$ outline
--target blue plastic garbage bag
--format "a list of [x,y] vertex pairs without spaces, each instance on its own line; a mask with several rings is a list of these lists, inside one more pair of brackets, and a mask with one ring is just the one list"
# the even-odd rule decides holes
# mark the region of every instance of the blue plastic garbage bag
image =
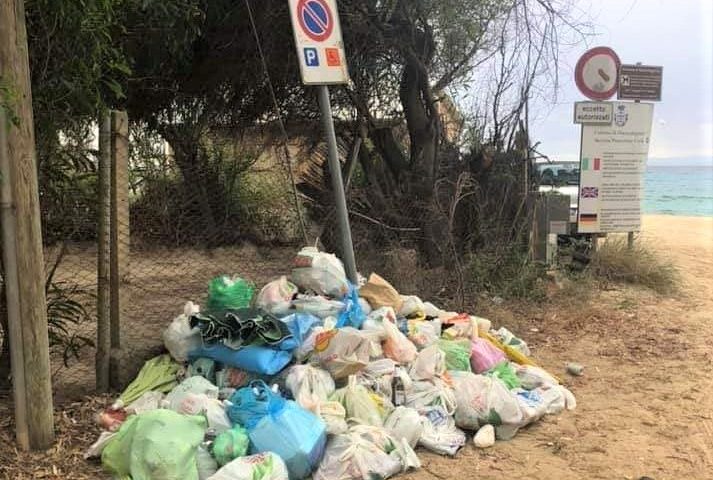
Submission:
[[247,386],[239,389],[229,398],[230,405],[227,409],[227,414],[233,424],[239,424],[245,427],[249,430],[255,427],[260,420],[266,415],[275,414],[283,409],[287,400],[280,395],[273,392],[263,380],[255,380],[250,382]]
[[323,455],[326,441],[326,427],[322,420],[293,401],[282,398],[279,394],[274,392],[262,381],[254,381],[249,386],[237,391],[230,399],[232,404],[228,409],[228,414],[232,421],[237,420],[247,428],[250,441],[250,453],[274,452],[284,460],[289,472],[290,480],[306,478],[318,465]]
[[366,317],[359,303],[359,298],[358,291],[354,285],[350,283],[349,286],[349,291],[343,300],[345,307],[338,317],[336,325],[337,328],[348,326],[360,329]]
[[301,346],[304,341],[314,327],[323,325],[323,320],[311,314],[305,313],[295,313],[281,319],[282,322],[286,324],[292,334],[291,337],[287,338],[279,344],[279,349],[291,351]]
[[275,375],[288,365],[292,359],[292,353],[281,349],[262,346],[247,346],[236,350],[220,344],[213,345],[205,345],[189,353],[189,360],[201,357],[209,358],[226,365],[250,372],[265,375]]

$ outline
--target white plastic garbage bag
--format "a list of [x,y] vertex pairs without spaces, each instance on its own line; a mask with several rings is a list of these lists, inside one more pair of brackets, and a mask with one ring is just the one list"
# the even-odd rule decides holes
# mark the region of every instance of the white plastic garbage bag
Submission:
[[253,455],[237,458],[220,468],[215,474],[208,478],[208,480],[289,480],[288,472],[284,462],[279,456],[271,452],[266,452]]
[[196,462],[199,480],[206,480],[216,473],[219,467],[217,462],[210,453],[209,448],[205,443],[198,446],[196,454]]
[[448,415],[453,415],[456,410],[456,399],[454,391],[441,377],[435,377],[429,380],[414,381],[410,390],[406,392],[406,399],[405,406],[411,407],[419,410],[422,408],[430,406],[439,406],[443,408]]
[[160,408],[164,395],[162,392],[156,391],[148,391],[143,393],[140,397],[126,407],[125,408],[127,414],[139,414]]
[[423,431],[423,420],[417,410],[409,407],[399,406],[391,413],[384,423],[384,428],[388,430],[395,439],[405,439],[411,447],[415,447]]
[[326,426],[326,432],[333,435],[346,433],[348,426],[346,422],[346,411],[342,404],[336,401],[325,401],[318,404],[315,412],[324,422]]
[[441,375],[446,371],[445,353],[435,344],[421,350],[411,366],[409,373],[413,380],[428,380]]
[[423,349],[433,344],[439,340],[441,332],[441,323],[439,319],[433,320],[408,320],[408,337],[418,349]]
[[383,427],[383,417],[378,404],[370,391],[364,386],[358,383],[356,376],[350,376],[346,387],[336,390],[330,399],[338,402],[344,406],[347,415],[347,419],[370,425]]
[[348,292],[349,286],[342,262],[335,255],[322,252],[313,247],[304,247],[297,255],[294,260],[294,266],[291,276],[292,282],[302,289],[337,298],[343,298]]
[[290,368],[286,376],[285,384],[292,394],[294,399],[302,407],[311,411],[315,411],[317,405],[321,402],[328,400],[335,390],[335,386],[334,381],[328,372],[308,364],[303,365],[295,365]]
[[453,419],[442,407],[436,406],[419,409],[419,412],[423,418],[423,430],[418,444],[429,450],[439,454],[453,456],[466,443],[466,437],[465,433],[457,428]]
[[116,436],[117,432],[102,431],[98,438],[86,451],[83,456],[84,459],[95,458],[101,457],[103,451],[105,446]]
[[199,328],[190,328],[189,317],[199,311],[199,307],[191,302],[187,302],[184,307],[184,312],[172,321],[163,333],[164,344],[172,357],[179,362],[186,362],[190,352],[202,346],[202,339]]
[[425,308],[424,304],[419,297],[412,295],[405,296],[401,294],[401,298],[403,302],[399,311],[398,314],[405,317],[414,314],[418,312],[424,313]]
[[326,449],[320,465],[313,475],[313,480],[361,480],[386,479],[402,471],[403,467],[399,459],[386,453],[375,444],[355,433],[332,436],[328,441]]
[[336,317],[343,311],[345,306],[344,302],[337,300],[331,300],[319,295],[298,295],[292,302],[292,306],[297,313],[309,313],[323,319],[330,317]]
[[297,286],[287,280],[286,275],[281,277],[266,284],[257,295],[255,302],[255,306],[260,308],[274,315],[279,315],[286,314],[290,308],[293,297],[298,293]]
[[395,324],[389,321],[383,321],[382,324],[384,328],[386,336],[382,346],[384,355],[389,358],[402,364],[408,364],[415,360],[417,353],[417,348],[398,328]]
[[[170,392],[166,396],[164,401],[170,409],[180,413],[193,414],[201,409],[196,410],[194,406],[196,403],[202,401],[200,397],[196,398],[202,394],[209,398],[218,399],[219,388],[203,377],[199,376],[194,376],[185,379]],[[202,407],[202,404],[198,406]]]
[[476,430],[483,424],[503,425],[521,425],[523,415],[517,399],[502,381],[497,378],[474,374],[470,372],[458,371],[450,372],[453,381],[457,406],[455,410],[455,422],[459,427],[471,430]]
[[314,349],[311,355],[312,361],[319,363],[321,367],[327,370],[334,379],[345,378],[361,370],[368,364],[370,355],[370,340],[364,337],[359,330],[349,327],[323,331],[314,336]]

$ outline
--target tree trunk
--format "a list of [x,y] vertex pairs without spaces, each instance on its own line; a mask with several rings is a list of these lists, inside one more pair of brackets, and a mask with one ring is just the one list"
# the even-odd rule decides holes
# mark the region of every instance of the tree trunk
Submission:
[[199,153],[200,139],[190,134],[189,129],[167,128],[162,133],[173,150],[174,158],[183,178],[183,182],[188,198],[183,201],[188,205],[195,204],[198,208],[198,221],[194,223],[201,229],[200,236],[203,240],[204,246],[211,247],[220,243],[220,233],[217,226],[216,217],[210,203],[209,190],[205,184],[211,183],[207,177],[205,167],[202,163]]

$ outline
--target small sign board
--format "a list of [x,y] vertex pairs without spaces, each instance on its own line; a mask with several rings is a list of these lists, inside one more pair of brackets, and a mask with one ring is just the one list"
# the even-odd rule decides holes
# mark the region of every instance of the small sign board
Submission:
[[622,65],[620,69],[619,80],[618,99],[653,101],[660,101],[662,88],[662,75],[663,67],[659,66],[633,65]]
[[345,84],[349,82],[349,78],[340,24],[337,9],[336,0],[289,0],[289,6],[302,80],[305,85],[324,85]]
[[611,48],[601,46],[590,49],[582,55],[578,61],[575,70],[575,78],[576,84],[580,91],[588,98],[595,100],[606,100],[610,98],[617,92],[618,84],[618,77],[619,69],[621,64],[618,56]]
[[609,125],[612,123],[613,111],[613,104],[609,102],[594,102],[585,101],[581,102],[575,102],[574,117],[574,124],[596,124]]

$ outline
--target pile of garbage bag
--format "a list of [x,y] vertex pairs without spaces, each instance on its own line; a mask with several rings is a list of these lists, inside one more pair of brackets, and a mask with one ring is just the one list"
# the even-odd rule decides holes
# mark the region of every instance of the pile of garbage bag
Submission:
[[387,281],[374,273],[360,285],[351,285],[336,256],[305,247],[296,255],[291,275],[278,278],[257,291],[252,283],[239,277],[218,277],[210,282],[205,312],[190,301],[162,334],[167,353],[149,360],[126,390],[96,419],[104,431],[84,456],[101,458],[104,468],[116,478],[203,480],[295,480],[310,477],[317,480],[384,479],[421,466],[414,449],[421,447],[442,455],[455,456],[471,433],[476,447],[485,449],[498,440],[510,440],[520,429],[544,417],[576,408],[575,397],[557,378],[535,364],[526,343],[504,327],[496,331],[487,319],[462,313],[445,311],[413,295],[402,295]]

